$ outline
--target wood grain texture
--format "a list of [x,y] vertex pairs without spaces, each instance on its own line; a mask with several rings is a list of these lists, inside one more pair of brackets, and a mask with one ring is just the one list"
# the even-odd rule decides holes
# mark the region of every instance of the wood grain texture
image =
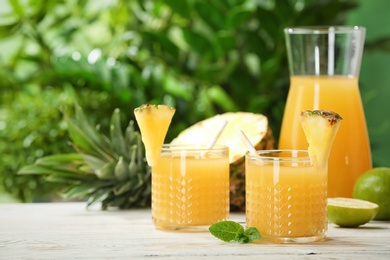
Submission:
[[[227,243],[220,241],[207,232],[193,233],[183,233],[167,232],[156,230],[151,221],[151,213],[149,209],[118,211],[102,211],[98,209],[87,210],[85,203],[70,203],[18,204],[6,204],[0,205],[0,259],[134,259],[145,258],[170,259],[199,259],[203,258],[218,259],[242,258],[249,259],[327,259],[331,258],[342,259],[390,259],[390,222],[380,221],[373,221],[358,228],[340,228],[329,223],[328,237],[325,241],[307,244],[274,244],[261,239],[256,243],[249,244]],[[244,214],[232,214],[231,219],[244,223],[245,219]]]

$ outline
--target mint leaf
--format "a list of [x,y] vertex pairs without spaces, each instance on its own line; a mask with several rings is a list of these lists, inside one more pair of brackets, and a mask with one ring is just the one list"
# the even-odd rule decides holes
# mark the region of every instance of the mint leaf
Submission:
[[209,230],[211,234],[220,239],[226,242],[229,242],[236,239],[237,234],[239,234],[244,233],[244,229],[240,224],[233,221],[222,221],[214,224],[209,227]]
[[216,237],[226,242],[235,241],[242,243],[249,243],[261,237],[260,233],[256,227],[250,227],[245,230],[239,223],[232,221],[222,221],[214,224],[209,227],[210,233]]
[[247,243],[249,242],[249,238],[246,236],[244,232],[242,233],[240,233],[236,235],[235,240],[236,241],[240,243]]
[[248,239],[248,243],[261,238],[261,237],[260,233],[256,227],[250,227],[246,229],[244,233],[245,235]]

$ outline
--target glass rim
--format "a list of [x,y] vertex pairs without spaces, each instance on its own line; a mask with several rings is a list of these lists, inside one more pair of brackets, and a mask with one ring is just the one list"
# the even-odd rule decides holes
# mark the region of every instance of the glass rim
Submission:
[[327,34],[331,32],[336,34],[339,33],[346,33],[363,32],[367,29],[366,28],[361,26],[338,26],[340,25],[334,26],[328,26],[322,25],[324,26],[306,26],[290,27],[284,28],[284,32],[287,34]]
[[[292,161],[297,162],[295,161],[304,162],[311,162],[311,157],[309,154],[308,150],[294,149],[274,149],[272,150],[257,150],[256,153],[258,155],[253,155],[248,152],[249,153],[246,153],[245,157],[250,159],[252,160],[273,161],[282,161],[287,162]],[[279,154],[282,153],[286,153],[290,155],[288,156],[265,156],[268,154]],[[298,154],[302,154],[302,156],[298,156]],[[296,154],[296,156],[292,155]]]
[[229,147],[224,145],[214,145],[213,147],[209,148],[206,147],[206,145],[200,144],[163,144],[161,151],[179,151],[183,150],[190,151],[222,151],[229,150]]

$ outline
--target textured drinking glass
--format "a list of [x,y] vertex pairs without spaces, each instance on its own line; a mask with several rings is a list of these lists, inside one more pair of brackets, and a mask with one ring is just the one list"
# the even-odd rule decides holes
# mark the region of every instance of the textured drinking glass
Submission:
[[258,156],[247,154],[245,159],[246,175],[246,224],[248,227],[253,226],[257,227],[262,237],[266,237],[273,241],[285,243],[294,242],[303,243],[317,241],[321,240],[325,237],[327,229],[327,172],[326,167],[320,169],[312,164],[307,151],[301,150],[266,150],[262,151],[258,151]]
[[156,228],[164,230],[189,231],[206,231],[212,224],[229,218],[229,152],[228,147],[222,146],[215,146],[209,149],[199,146],[173,145],[164,145],[162,149],[161,155],[156,164],[152,169],[152,217]]
[[359,176],[372,167],[371,162],[371,153],[365,117],[358,84],[358,80],[365,36],[365,29],[361,27],[308,27],[306,28],[289,28],[285,29],[286,42],[290,73],[290,87],[284,113],[279,142],[279,149],[307,149],[308,145],[299,118],[300,111],[320,109],[336,111],[343,118],[343,122],[334,141],[329,160],[329,170],[328,197],[351,197],[354,183]]

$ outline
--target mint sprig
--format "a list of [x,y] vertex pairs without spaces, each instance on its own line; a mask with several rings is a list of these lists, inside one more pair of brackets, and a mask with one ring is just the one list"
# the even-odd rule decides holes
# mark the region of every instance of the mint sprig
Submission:
[[262,237],[256,227],[250,227],[244,230],[243,226],[238,223],[233,221],[228,220],[224,221],[218,222],[210,226],[209,230],[211,234],[221,240],[226,242],[235,241],[241,243],[249,243]]

